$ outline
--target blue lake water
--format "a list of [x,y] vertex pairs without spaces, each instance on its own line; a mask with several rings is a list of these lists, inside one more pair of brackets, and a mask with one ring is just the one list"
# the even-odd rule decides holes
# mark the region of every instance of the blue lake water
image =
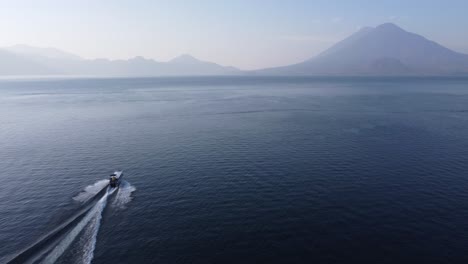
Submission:
[[84,206],[80,195],[92,195],[113,170],[124,169],[126,182],[119,190],[95,201],[95,205],[83,220],[41,252],[38,261],[63,263],[178,263],[468,263],[468,78],[403,78],[187,77],[183,78],[0,80],[0,263],[9,260],[68,219]]

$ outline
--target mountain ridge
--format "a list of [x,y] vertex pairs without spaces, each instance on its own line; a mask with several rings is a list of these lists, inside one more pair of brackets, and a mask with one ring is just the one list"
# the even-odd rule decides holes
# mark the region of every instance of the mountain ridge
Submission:
[[364,28],[348,37],[316,56],[297,64],[254,71],[255,74],[276,75],[447,75],[468,74],[468,55],[453,51],[437,43],[417,34],[406,31],[392,23],[385,23],[373,28]]
[[23,75],[53,75],[76,76],[84,75],[87,76],[113,76],[146,77],[150,76],[205,75],[230,75],[239,74],[240,70],[234,67],[228,66],[224,66],[211,62],[202,61],[190,55],[185,54],[166,62],[162,62],[138,56],[125,60],[112,60],[104,58],[94,59],[85,59],[73,54],[53,48],[41,48],[24,45],[15,45],[10,47],[0,48],[0,75],[22,76]]
[[97,76],[124,76],[135,77],[162,76],[233,75],[275,75],[348,76],[352,75],[363,76],[395,75],[426,76],[430,75],[439,76],[468,75],[468,55],[451,50],[435,42],[417,34],[409,32],[392,23],[386,23],[373,27],[364,27],[348,37],[340,41],[316,56],[295,64],[278,67],[249,71],[242,71],[237,68],[200,60],[189,54],[183,54],[165,62],[158,61],[138,56],[126,60],[94,59],[84,59],[74,54],[54,48],[43,48],[24,45],[16,45],[0,49],[0,76],[11,75],[59,75],[72,76],[76,75]]
[[52,59],[62,59],[83,60],[80,56],[55,48],[49,47],[36,47],[24,44],[18,44],[4,48],[2,49],[15,54],[25,56],[29,56],[42,57]]

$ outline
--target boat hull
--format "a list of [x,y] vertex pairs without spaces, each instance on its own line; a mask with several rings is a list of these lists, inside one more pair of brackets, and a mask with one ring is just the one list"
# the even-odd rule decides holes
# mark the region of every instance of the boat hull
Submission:
[[123,174],[123,172],[121,171],[117,171],[112,174],[109,180],[109,184],[110,188],[118,188],[120,185],[122,180]]

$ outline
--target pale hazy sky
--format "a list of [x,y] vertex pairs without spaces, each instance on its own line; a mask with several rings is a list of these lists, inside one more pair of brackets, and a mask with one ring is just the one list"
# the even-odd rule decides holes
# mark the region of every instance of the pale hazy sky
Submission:
[[54,47],[71,52],[86,58],[98,58],[125,59],[139,55],[161,61],[165,61],[181,54],[189,53],[200,59],[247,69],[276,66],[299,62],[313,56],[363,26],[374,26],[386,22],[393,22],[408,30],[425,36],[457,51],[468,53],[468,0],[288,0],[184,0],[83,0],[79,1],[65,0],[0,0],[0,47],[21,44],[45,47]]

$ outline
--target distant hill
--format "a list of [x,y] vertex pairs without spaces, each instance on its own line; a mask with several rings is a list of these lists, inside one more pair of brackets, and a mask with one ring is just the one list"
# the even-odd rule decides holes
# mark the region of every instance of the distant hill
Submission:
[[0,75],[67,75],[76,76],[80,75],[91,76],[179,76],[185,75],[189,76],[194,75],[224,75],[241,74],[239,70],[233,67],[227,67],[212,63],[199,60],[189,55],[183,55],[167,62],[160,62],[150,59],[146,59],[142,57],[137,57],[126,60],[114,60],[102,59],[86,60],[76,55],[53,48],[40,48],[24,45],[17,45],[0,49]]
[[468,75],[468,55],[458,53],[416,34],[408,32],[391,23],[387,23],[374,28],[366,27],[347,38],[315,57],[298,64],[255,71],[254,74],[273,75]]
[[55,74],[59,74],[60,71],[50,68],[32,59],[13,53],[0,49],[0,75],[30,75]]
[[82,60],[82,58],[76,55],[54,48],[40,48],[22,44],[18,44],[10,47],[2,48],[5,50],[15,54],[20,55],[27,57],[37,57],[38,59],[45,58],[51,59],[72,60]]

